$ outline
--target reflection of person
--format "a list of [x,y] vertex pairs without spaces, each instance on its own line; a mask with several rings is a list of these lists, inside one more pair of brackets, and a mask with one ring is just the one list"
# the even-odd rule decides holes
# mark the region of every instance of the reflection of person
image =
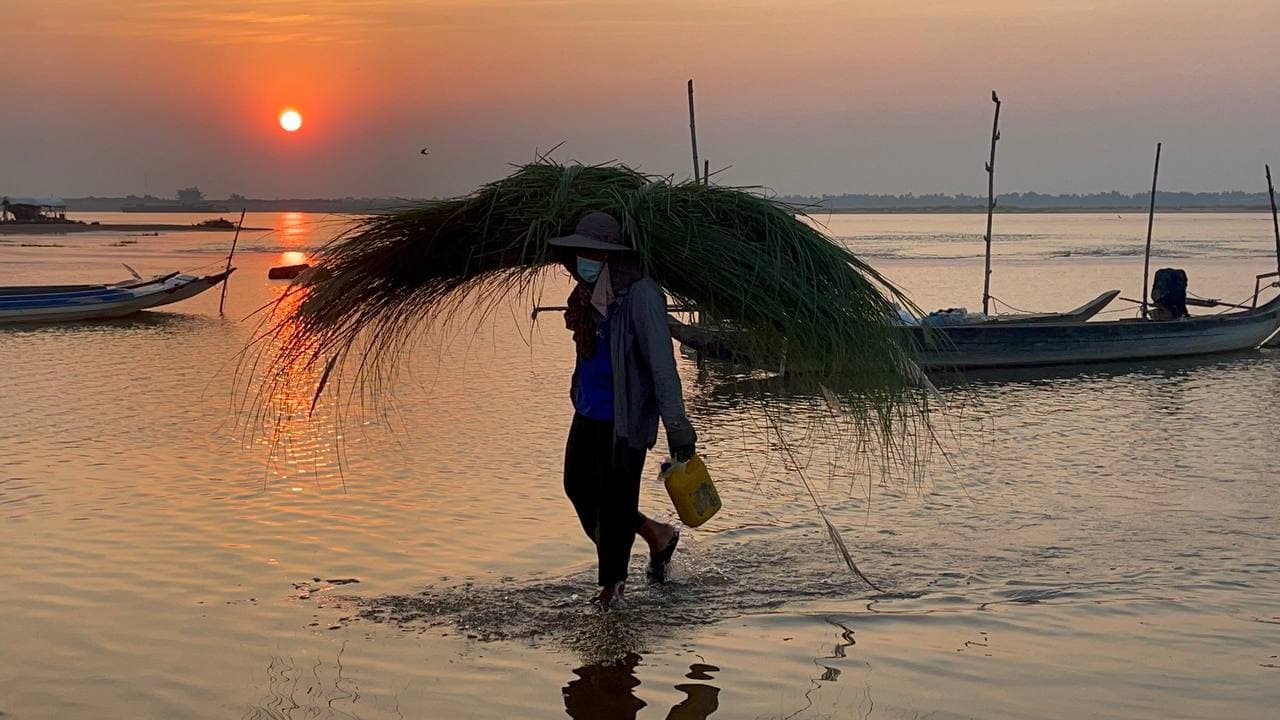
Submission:
[[639,487],[647,450],[656,444],[659,416],[663,423],[672,455],[683,461],[694,455],[696,436],[686,414],[667,322],[665,297],[656,283],[645,275],[639,255],[623,240],[619,223],[607,213],[592,213],[583,217],[572,235],[551,240],[550,245],[564,249],[563,261],[578,283],[570,297],[565,318],[576,345],[577,361],[570,392],[576,410],[565,451],[564,486],[586,534],[597,546],[600,591],[595,600],[606,609],[622,595],[631,548],[637,533],[647,541],[650,551],[649,578],[662,583],[680,536],[673,526],[648,519],[639,512]]
[[[646,703],[633,693],[641,683],[634,673],[642,657],[634,653],[630,653],[616,663],[609,665],[590,665],[578,668],[573,671],[577,678],[571,681],[562,690],[566,712],[573,720],[634,720],[639,710],[646,707]],[[671,708],[666,720],[705,720],[718,709],[718,688],[704,683],[688,683],[674,686],[687,697]]]
[[688,683],[676,685],[675,689],[685,693],[687,697],[672,708],[669,713],[666,720],[704,720],[718,709],[718,688],[704,683]]
[[624,720],[636,718],[637,712],[647,704],[634,695],[633,689],[641,684],[634,673],[641,657],[631,652],[614,665],[593,665],[581,667],[573,671],[578,678],[570,681],[562,691],[566,712],[573,720]]

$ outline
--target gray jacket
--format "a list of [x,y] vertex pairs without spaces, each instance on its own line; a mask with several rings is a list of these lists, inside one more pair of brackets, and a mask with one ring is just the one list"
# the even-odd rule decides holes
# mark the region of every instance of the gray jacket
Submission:
[[[665,297],[656,283],[648,277],[643,277],[616,292],[614,305],[611,309],[610,340],[613,380],[615,438],[627,441],[632,448],[651,448],[656,444],[658,421],[661,416],[670,449],[696,444],[696,434],[685,412],[681,383],[677,370],[667,320]],[[575,372],[571,389],[573,396],[577,391],[577,376]]]

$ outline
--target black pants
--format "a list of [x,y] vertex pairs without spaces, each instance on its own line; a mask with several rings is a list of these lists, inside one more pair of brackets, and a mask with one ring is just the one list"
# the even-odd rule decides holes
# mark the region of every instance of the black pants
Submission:
[[640,482],[647,450],[631,448],[626,441],[615,441],[612,422],[596,420],[575,413],[566,447],[564,473],[564,489],[573,505],[585,533],[596,544],[599,568],[598,583],[604,587],[626,579],[628,564],[635,535],[646,519],[638,510]]

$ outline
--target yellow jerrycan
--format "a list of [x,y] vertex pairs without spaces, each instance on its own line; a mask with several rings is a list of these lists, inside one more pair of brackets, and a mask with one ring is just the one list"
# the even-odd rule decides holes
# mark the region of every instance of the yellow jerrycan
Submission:
[[685,463],[679,463],[669,459],[663,463],[660,476],[664,481],[665,486],[682,523],[689,527],[697,527],[703,524],[718,512],[722,506],[721,500],[701,457],[696,454]]

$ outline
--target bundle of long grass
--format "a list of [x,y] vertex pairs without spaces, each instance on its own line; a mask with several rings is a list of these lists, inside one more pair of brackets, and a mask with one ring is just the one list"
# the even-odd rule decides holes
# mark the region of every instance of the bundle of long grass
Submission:
[[476,313],[484,314],[515,293],[533,291],[541,271],[560,260],[547,241],[570,232],[585,213],[604,210],[618,219],[643,259],[647,271],[672,298],[734,328],[735,348],[748,355],[777,357],[784,348],[787,366],[827,385],[857,392],[880,417],[913,403],[915,370],[893,326],[894,302],[911,305],[898,290],[855,255],[797,216],[796,209],[750,190],[673,181],[620,166],[563,166],[543,159],[461,198],[365,219],[317,253],[317,271],[292,291],[304,293],[301,301],[281,304],[285,316],[273,328],[278,340],[277,367],[334,363],[338,357],[355,354],[365,381],[392,373],[403,344],[427,328]]
[[[308,405],[296,386],[300,377],[315,384],[308,403],[313,411],[334,369],[356,367],[357,385],[381,400],[385,383],[394,373],[403,349],[424,332],[457,321],[478,321],[522,292],[534,301],[545,269],[564,260],[547,241],[571,233],[581,216],[598,210],[612,214],[643,259],[645,269],[676,303],[693,306],[729,333],[735,355],[785,360],[788,369],[836,421],[853,421],[856,438],[839,432],[819,435],[860,452],[877,445],[883,462],[919,467],[917,450],[929,444],[928,393],[895,324],[897,303],[914,308],[898,289],[790,207],[752,190],[673,181],[620,166],[566,166],[539,160],[465,197],[365,219],[317,253],[316,268],[278,301],[261,340],[272,364],[259,391],[259,410],[286,421]],[[872,587],[859,570],[794,453],[774,402],[775,389],[760,391],[761,409],[776,442],[808,491],[843,561]]]

